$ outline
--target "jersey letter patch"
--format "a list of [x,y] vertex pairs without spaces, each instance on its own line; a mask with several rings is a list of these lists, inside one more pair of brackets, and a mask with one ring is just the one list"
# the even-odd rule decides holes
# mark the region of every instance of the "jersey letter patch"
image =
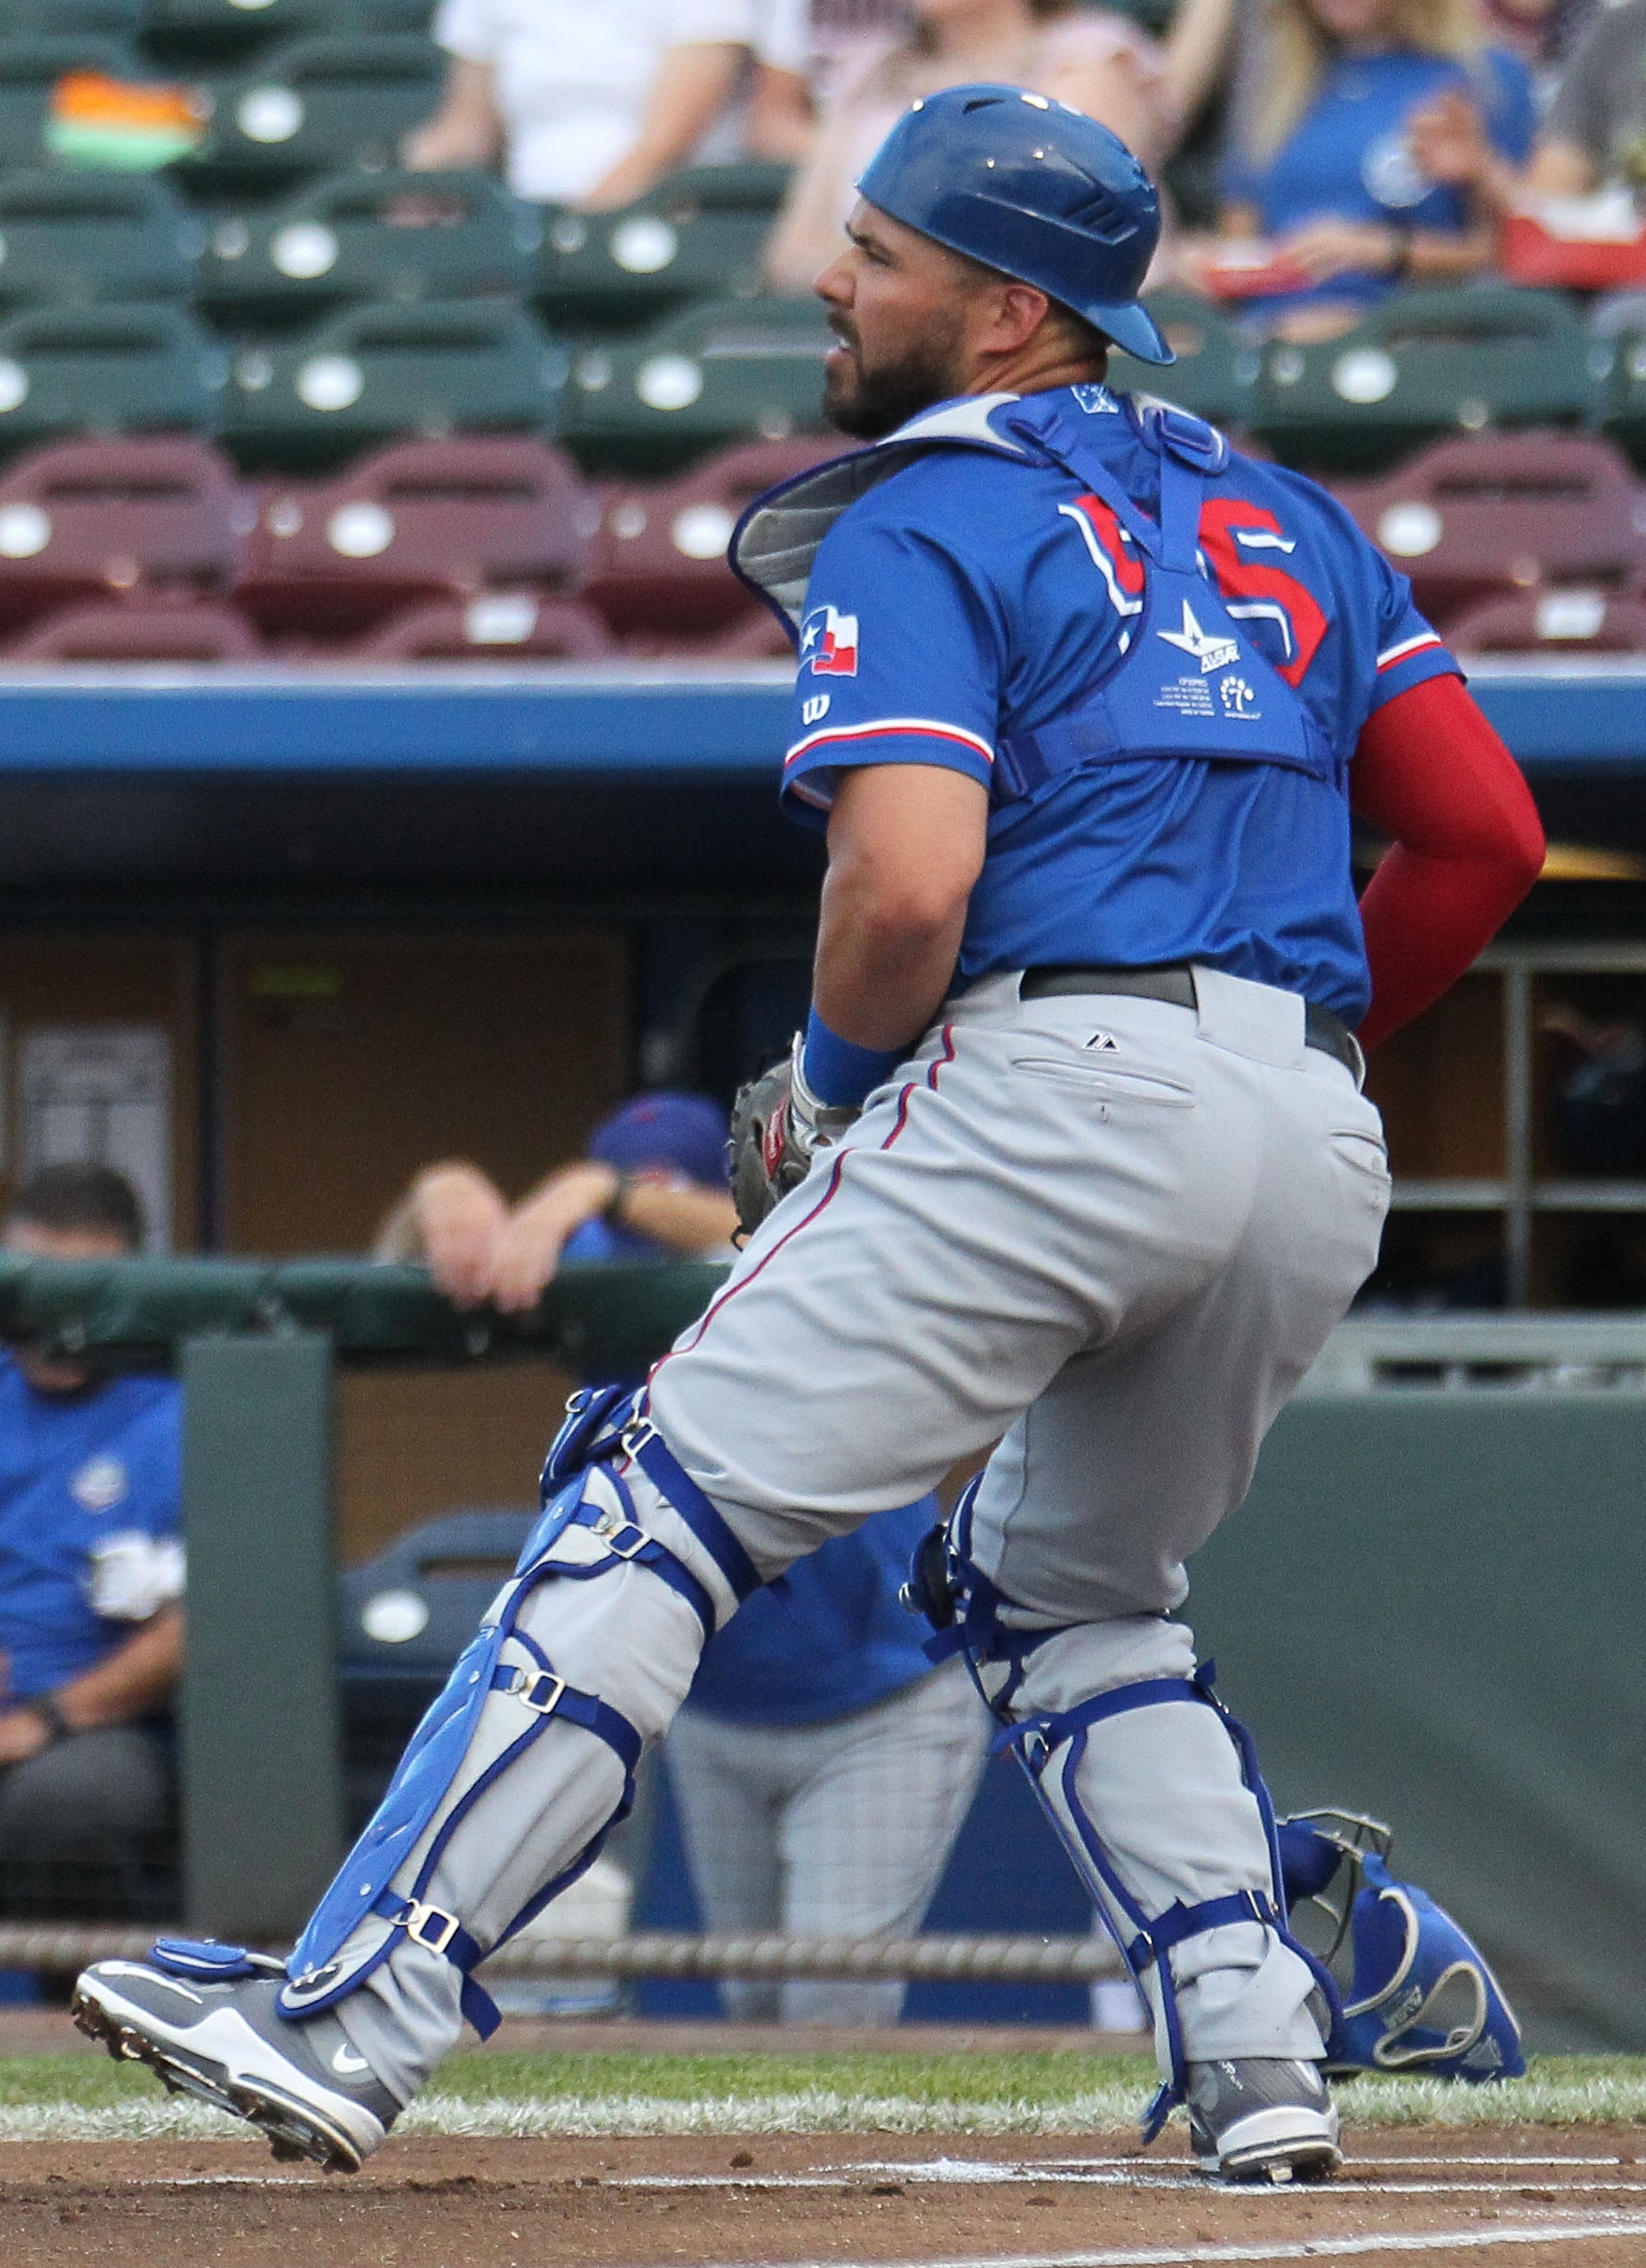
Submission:
[[853,676],[857,673],[858,621],[854,615],[840,614],[834,607],[826,605],[808,611],[802,623],[799,652],[802,666],[808,666],[814,674]]

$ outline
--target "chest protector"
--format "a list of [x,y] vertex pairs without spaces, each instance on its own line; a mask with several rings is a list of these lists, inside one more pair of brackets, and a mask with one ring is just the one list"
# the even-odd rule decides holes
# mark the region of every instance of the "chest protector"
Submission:
[[[1199,528],[1208,486],[1229,469],[1229,446],[1212,427],[1175,410],[1153,407],[1137,417],[1135,430],[1159,459],[1159,519],[1152,520],[1128,494],[1061,393],[1027,398],[976,397],[919,417],[875,447],[803,475],[750,506],[733,539],[732,561],[741,576],[797,624],[815,553],[837,519],[862,496],[932,446],[986,447],[1030,466],[1051,460],[1110,510],[1144,566],[1142,610],[1120,634],[1120,658],[1100,685],[1075,708],[1032,731],[1008,737],[997,748],[993,797],[998,808],[1020,803],[1067,772],[1107,762],[1187,761],[1280,766],[1335,786],[1340,768],[1309,709],[1231,617],[1199,559]],[[1076,401],[1114,416],[1118,406],[1103,388],[1071,388]]]

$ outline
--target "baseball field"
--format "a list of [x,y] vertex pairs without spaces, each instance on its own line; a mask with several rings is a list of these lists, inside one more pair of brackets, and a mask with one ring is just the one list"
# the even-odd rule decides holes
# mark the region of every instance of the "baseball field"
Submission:
[[126,2262],[179,2268],[1167,2268],[1167,2263],[1511,2260],[1595,2268],[1646,2264],[1646,2058],[1545,2058],[1522,2081],[1478,2090],[1427,2081],[1362,2080],[1342,2088],[1348,2166],[1326,2188],[1230,2191],[1197,2175],[1180,2126],[1141,2152],[1135,2116],[1151,2083],[1149,2060],[1085,2035],[904,2032],[875,2047],[862,2036],[818,2036],[806,2054],[770,2033],[614,2025],[569,2030],[511,2025],[489,2048],[456,2056],[362,2174],[340,2178],[277,2162],[228,2121],[74,2043],[64,2019],[12,2018],[0,2053],[0,2261],[8,2268]]

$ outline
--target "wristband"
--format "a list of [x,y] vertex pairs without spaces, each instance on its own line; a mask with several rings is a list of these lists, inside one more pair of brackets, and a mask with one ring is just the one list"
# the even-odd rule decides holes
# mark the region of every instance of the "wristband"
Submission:
[[823,1022],[815,1006],[811,1008],[800,1061],[807,1085],[820,1103],[832,1107],[854,1107],[903,1061],[906,1048],[875,1049],[864,1047],[837,1034]]
[[635,1177],[619,1171],[617,1175],[613,1194],[602,1211],[601,1219],[609,1226],[620,1231],[624,1226],[621,1217],[634,1186]]
[[74,1730],[65,1716],[54,1695],[49,1692],[43,1692],[28,1698],[19,1705],[35,1716],[46,1730],[50,1744],[69,1736]]

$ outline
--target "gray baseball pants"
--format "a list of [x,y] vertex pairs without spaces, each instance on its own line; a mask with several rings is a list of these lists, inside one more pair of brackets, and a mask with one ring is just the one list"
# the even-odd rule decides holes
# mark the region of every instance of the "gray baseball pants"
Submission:
[[[689,1705],[674,1720],[665,1749],[692,1875],[709,1928],[719,1931],[855,1937],[910,1935],[919,1929],[976,1792],[993,1726],[961,1662],[952,1661],[873,1705],[845,1717],[793,1726],[761,1726],[725,1720]],[[896,2023],[905,1993],[901,1982],[794,1981],[781,1984],[729,1981],[721,1989],[728,2015],[745,2021],[877,2026]]]
[[[1187,1594],[1184,1562],[1245,1494],[1264,1432],[1375,1263],[1390,1188],[1378,1117],[1341,1063],[1306,1046],[1300,997],[1200,970],[1198,1010],[1118,995],[1020,1000],[1015,977],[987,978],[949,1007],[914,1057],[749,1244],[726,1288],[653,1373],[649,1410],[663,1438],[768,1577],[873,1512],[911,1500],[998,1440],[975,1509],[973,1556],[1030,1624],[1074,1627],[1038,1648],[1013,1709],[1029,1716],[1134,1681],[1187,1673],[1192,1633],[1173,1617]],[[1078,1779],[1079,1798],[1131,1895],[1149,1913],[1270,1884],[1260,1817],[1215,1713],[1186,1701],[1136,1710],[1096,1729]],[[482,1936],[507,1924],[530,1848],[543,1881],[615,1804],[616,1763],[590,1734],[554,1725],[453,1836],[428,1894]],[[697,1645],[690,1610],[643,1568],[587,1585],[545,1586],[521,1619],[564,1674],[597,1690],[655,1735],[687,1691]],[[1305,1965],[1255,1921],[1189,1939],[1173,1955],[1186,2050],[1192,2059],[1320,2055]],[[406,1943],[338,2012],[388,2085],[411,2093],[459,2032],[456,1974],[439,1956]],[[630,1475],[638,1516],[715,1586],[715,1572],[644,1475]]]

